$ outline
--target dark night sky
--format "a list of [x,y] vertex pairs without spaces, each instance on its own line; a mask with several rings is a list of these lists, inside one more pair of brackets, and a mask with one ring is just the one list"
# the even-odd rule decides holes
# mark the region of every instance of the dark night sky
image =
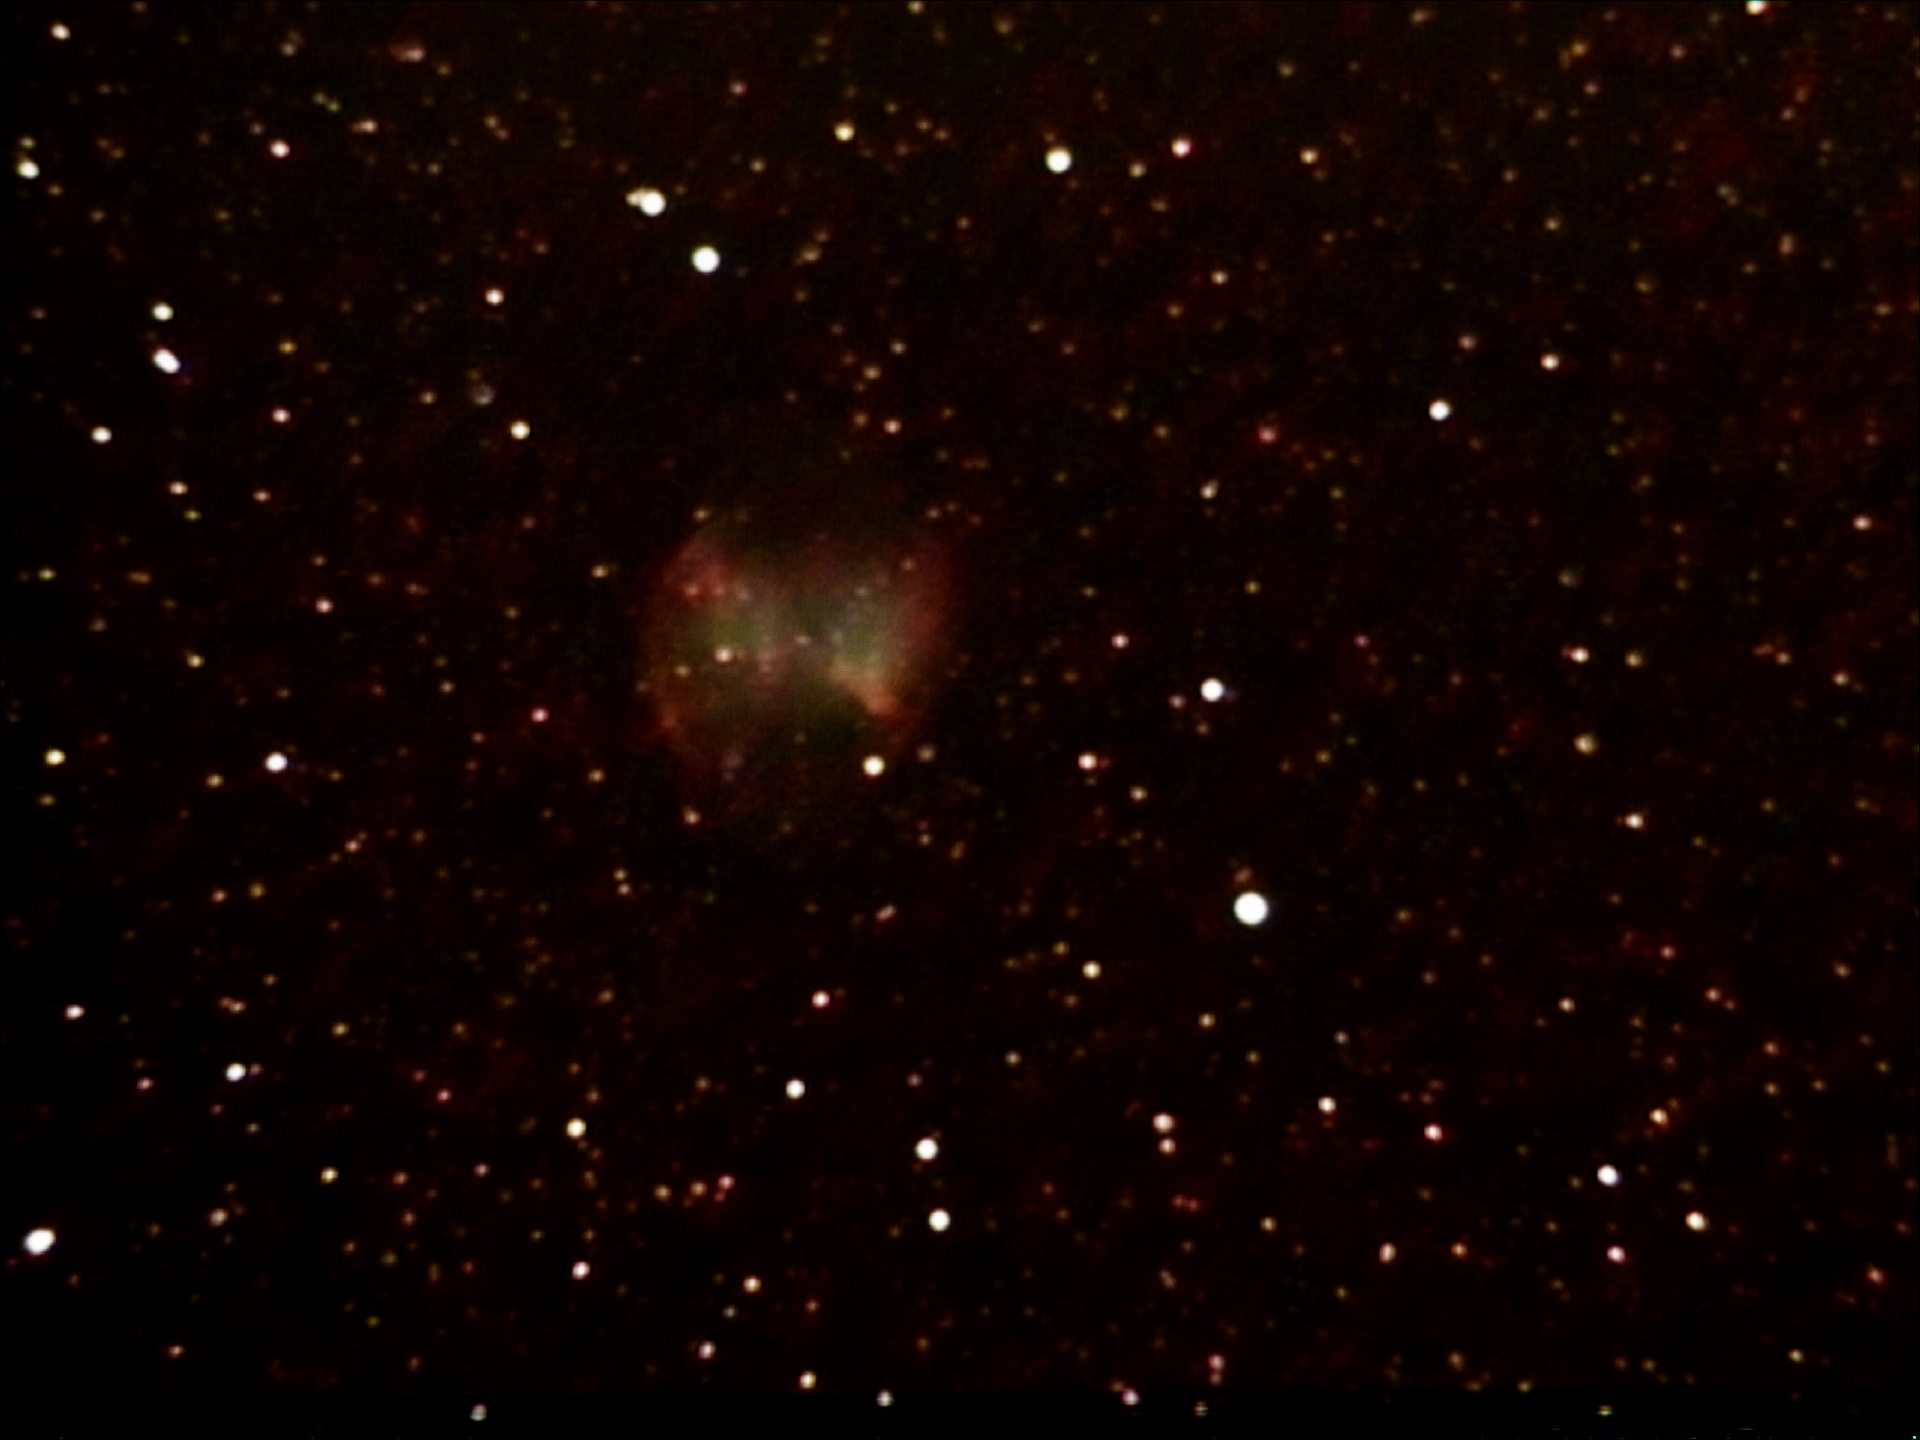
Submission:
[[1915,1341],[1916,20],[1909,6],[868,5],[27,6],[5,16],[4,603],[0,626],[6,753],[4,1309],[22,1374],[154,1390],[917,1392],[978,1388],[1227,1397],[1283,1389],[1872,1386],[1904,1377]]

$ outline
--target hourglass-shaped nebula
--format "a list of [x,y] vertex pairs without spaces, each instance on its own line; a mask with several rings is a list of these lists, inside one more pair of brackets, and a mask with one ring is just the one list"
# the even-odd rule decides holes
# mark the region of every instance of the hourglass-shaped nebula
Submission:
[[903,738],[917,712],[945,610],[945,570],[938,549],[843,511],[835,519],[746,510],[697,532],[667,566],[648,610],[647,679],[663,733],[683,760],[724,780],[797,748],[838,761],[851,744],[888,750]]

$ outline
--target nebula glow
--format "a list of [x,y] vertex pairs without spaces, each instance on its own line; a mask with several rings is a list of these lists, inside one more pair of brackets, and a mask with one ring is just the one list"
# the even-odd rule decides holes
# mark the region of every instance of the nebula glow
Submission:
[[647,681],[663,734],[688,767],[725,782],[747,772],[761,777],[800,762],[855,768],[856,752],[897,748],[921,709],[945,611],[945,571],[937,548],[846,508],[824,517],[747,508],[701,527],[667,566],[647,611]]

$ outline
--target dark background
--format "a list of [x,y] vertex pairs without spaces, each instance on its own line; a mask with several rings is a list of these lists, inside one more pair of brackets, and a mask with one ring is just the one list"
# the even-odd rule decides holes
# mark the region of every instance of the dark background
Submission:
[[[1146,1395],[1302,1387],[1859,1386],[1902,1378],[1915,1344],[1915,22],[1904,5],[1076,6],[936,5],[15,6],[5,21],[3,730],[6,746],[4,1314],[23,1381],[54,1388],[891,1391],[1030,1388]],[[708,509],[833,453],[952,562],[953,600],[927,709],[890,770],[745,791],[701,819],[644,686],[648,592]],[[1268,898],[1264,926],[1233,919],[1243,889]]]

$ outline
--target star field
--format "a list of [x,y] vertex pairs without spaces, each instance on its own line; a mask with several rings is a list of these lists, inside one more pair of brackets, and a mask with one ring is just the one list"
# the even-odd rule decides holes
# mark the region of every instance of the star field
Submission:
[[1301,1392],[1862,1393],[1907,1380],[1915,1337],[1915,54],[1914,11],[1889,5],[1049,6],[12,6],[6,16],[4,729],[7,745],[5,1304],[17,1383],[155,1393],[773,1393],[904,1404],[931,1391],[1068,1392],[1118,1407]]

